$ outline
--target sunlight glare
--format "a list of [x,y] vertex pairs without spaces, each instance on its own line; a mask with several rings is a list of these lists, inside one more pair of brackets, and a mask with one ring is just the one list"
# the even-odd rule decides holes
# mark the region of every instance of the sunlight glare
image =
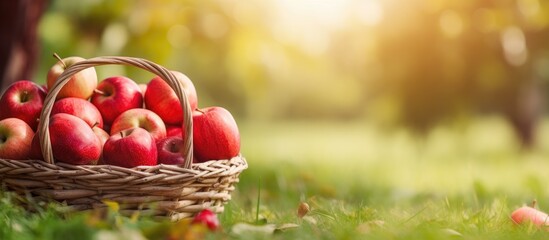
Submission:
[[511,64],[516,66],[520,66],[526,62],[528,56],[526,42],[525,37],[523,32],[519,27],[513,26],[514,27],[509,27],[502,32],[501,39],[502,45],[504,52],[506,60]]
[[359,1],[356,3],[357,5],[355,9],[359,21],[366,25],[373,26],[377,25],[378,24],[383,20],[383,16],[384,12],[383,8],[379,2],[374,0],[371,0],[367,1]]
[[452,38],[458,37],[461,33],[463,29],[463,22],[461,18],[457,12],[450,10],[445,10],[441,15],[439,20],[439,24],[441,29],[445,36]]
[[330,40],[330,36],[331,32],[344,27],[347,22],[351,12],[352,0],[339,1],[323,0],[304,0],[300,1],[286,0],[273,1],[273,8],[276,16],[272,20],[273,30],[275,37],[287,43],[296,44],[310,54],[315,55],[323,54],[326,50]]

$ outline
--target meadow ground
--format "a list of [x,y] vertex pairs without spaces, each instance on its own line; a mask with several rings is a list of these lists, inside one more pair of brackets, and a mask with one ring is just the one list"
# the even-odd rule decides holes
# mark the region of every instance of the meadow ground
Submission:
[[[522,150],[513,137],[512,131],[500,118],[484,118],[467,125],[436,128],[424,138],[419,138],[404,130],[383,131],[364,123],[350,122],[292,122],[273,124],[241,124],[243,154],[248,159],[249,167],[241,176],[239,184],[223,214],[219,215],[223,229],[216,233],[208,233],[204,237],[214,239],[439,239],[547,239],[549,233],[529,225],[514,226],[509,214],[515,209],[536,199],[541,210],[549,210],[549,122],[545,121],[540,127],[537,146],[529,151]],[[46,207],[38,213],[28,213],[12,205],[9,195],[4,194],[0,202],[0,239],[85,239],[137,239],[141,237],[156,239],[182,235],[179,230],[186,227],[185,223],[176,224],[121,218],[113,211],[106,216],[98,217],[92,213],[68,214],[58,210],[57,206]],[[296,213],[301,201],[310,205],[310,210],[305,217],[299,218]]]

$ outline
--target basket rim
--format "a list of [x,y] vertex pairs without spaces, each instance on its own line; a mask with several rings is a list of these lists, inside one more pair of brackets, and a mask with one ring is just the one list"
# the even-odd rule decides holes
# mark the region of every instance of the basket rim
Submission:
[[[76,165],[60,162],[53,164],[43,160],[31,159],[22,160],[6,159],[0,158],[0,162],[5,165],[7,165],[13,169],[20,169],[26,167],[32,167],[41,169],[46,172],[48,171],[58,173],[62,175],[69,172],[74,174],[74,171],[84,171],[90,173],[104,173],[108,172],[117,173],[123,173],[135,176],[147,177],[152,176],[159,172],[164,172],[168,171],[181,174],[192,174],[196,178],[202,177],[204,172],[208,172],[212,170],[212,166],[229,165],[231,164],[239,166],[234,170],[242,171],[248,168],[247,160],[240,154],[239,155],[230,159],[211,160],[199,163],[193,163],[191,169],[186,168],[182,165],[178,165],[160,164],[152,166],[139,166],[131,168],[127,168],[113,165]],[[0,168],[0,179],[2,179],[4,175],[9,175],[10,169]]]

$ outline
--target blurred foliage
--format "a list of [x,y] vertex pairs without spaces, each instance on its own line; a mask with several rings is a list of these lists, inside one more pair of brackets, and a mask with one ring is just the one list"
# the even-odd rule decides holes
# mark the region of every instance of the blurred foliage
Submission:
[[[187,74],[197,86],[200,106],[217,105],[225,106],[238,117],[254,120],[301,119],[367,119],[389,126],[400,122],[423,131],[441,120],[461,120],[480,113],[501,113],[517,125],[534,122],[542,106],[543,93],[549,78],[549,50],[546,41],[549,37],[549,3],[541,0],[496,0],[488,1],[456,0],[365,0],[327,1],[319,0],[243,1],[227,0],[197,1],[153,0],[122,1],[91,0],[69,1],[53,0],[42,22],[40,35],[43,43],[41,69],[36,81],[44,81],[45,71],[56,61],[50,56],[54,51],[63,56],[78,55],[89,57],[104,55],[119,55],[143,57]],[[151,76],[138,69],[119,67],[100,67],[99,74],[103,77],[116,74],[128,75],[139,82],[147,82]]]

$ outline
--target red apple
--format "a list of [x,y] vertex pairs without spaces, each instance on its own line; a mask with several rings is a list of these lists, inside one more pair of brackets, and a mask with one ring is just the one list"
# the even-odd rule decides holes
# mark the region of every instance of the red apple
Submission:
[[[63,87],[57,95],[55,99],[59,99],[67,97],[74,97],[84,99],[88,99],[92,95],[94,90],[97,86],[97,75],[94,67],[90,67],[79,72],[73,75],[67,83]],[[47,88],[52,90],[52,87],[57,80],[60,75],[69,67],[73,65],[78,62],[85,60],[84,58],[73,56],[75,57],[68,57],[61,60],[54,64],[50,69],[47,75]]]
[[[148,83],[145,95],[145,103],[146,107],[159,115],[165,123],[169,124],[180,125],[183,121],[183,113],[180,102],[174,91],[164,80],[157,76]],[[197,94],[194,86],[190,79],[182,73],[175,71],[171,71],[182,84],[192,111],[197,108]]]
[[93,104],[86,100],[80,98],[68,97],[69,98],[64,98],[57,101],[54,104],[50,115],[52,116],[58,113],[65,113],[73,115],[78,117],[85,121],[90,127],[96,126],[102,129],[103,125],[103,120],[101,115],[99,111]]
[[158,159],[158,163],[161,164],[177,165],[181,165],[185,163],[185,156],[181,153],[183,145],[183,140],[181,136],[174,136],[168,137],[163,139],[157,143]]
[[174,126],[176,125],[167,125],[166,127],[167,137],[173,136],[177,136],[182,137],[183,135],[183,130],[181,126],[180,125]]
[[544,212],[543,212],[532,207],[526,206],[524,206],[514,211],[511,215],[511,217],[514,222],[514,223],[519,224],[531,223],[538,227],[545,226],[549,226],[549,215]]
[[48,89],[46,84],[42,84],[44,85],[40,85],[42,89],[43,89],[46,94],[48,93]]
[[152,166],[157,164],[157,150],[155,141],[151,134],[144,129],[137,127],[133,128],[127,129],[110,136],[110,137],[106,142],[103,149],[103,163],[106,164],[130,168],[138,166]]
[[42,156],[40,140],[39,136],[39,132],[37,131],[34,135],[31,142],[31,146],[29,155],[29,159],[40,160],[44,160],[43,156]]
[[[110,136],[106,131],[101,128],[100,128],[97,126],[96,126],[92,128],[92,129],[95,135],[97,136],[100,141],[101,145],[101,149],[103,149],[105,143],[108,139]],[[97,164],[103,164],[102,157],[102,153],[98,161],[94,163]]]
[[92,128],[92,130],[96,136],[97,136],[100,141],[102,148],[103,146],[110,136],[106,131],[101,128],[97,126],[96,126]]
[[22,120],[15,118],[7,118],[0,121],[0,159],[7,159],[22,160],[28,158],[31,150],[31,143],[34,135],[33,131],[27,123]]
[[8,118],[17,118],[25,121],[34,131],[38,124],[38,120],[44,101],[46,94],[40,86],[31,81],[25,80],[12,83],[6,90],[0,99],[0,120]]
[[165,125],[162,120],[158,115],[151,111],[146,109],[137,108],[131,109],[124,112],[116,118],[111,127],[110,132],[111,136],[118,133],[123,130],[138,127],[142,128],[148,131],[152,135],[156,142],[157,142],[166,137],[166,129]]
[[121,114],[130,109],[143,107],[143,97],[139,86],[132,80],[128,78],[120,76],[108,78],[100,82],[96,90],[91,97],[91,101],[99,110],[106,125],[110,125]]
[[60,113],[53,115],[50,119],[49,128],[51,144],[55,160],[76,165],[89,164],[99,159],[101,152],[101,142],[92,129],[84,120],[72,115],[64,113]]
[[193,129],[194,155],[198,162],[204,162],[210,160],[214,160],[229,159],[238,155],[240,151],[240,137],[238,128],[236,123],[229,111],[221,107],[210,107],[208,108],[200,109],[193,112]]
[[211,231],[215,231],[219,228],[220,224],[218,219],[215,213],[208,209],[205,209],[201,211],[192,219],[192,224],[202,224],[208,227]]

